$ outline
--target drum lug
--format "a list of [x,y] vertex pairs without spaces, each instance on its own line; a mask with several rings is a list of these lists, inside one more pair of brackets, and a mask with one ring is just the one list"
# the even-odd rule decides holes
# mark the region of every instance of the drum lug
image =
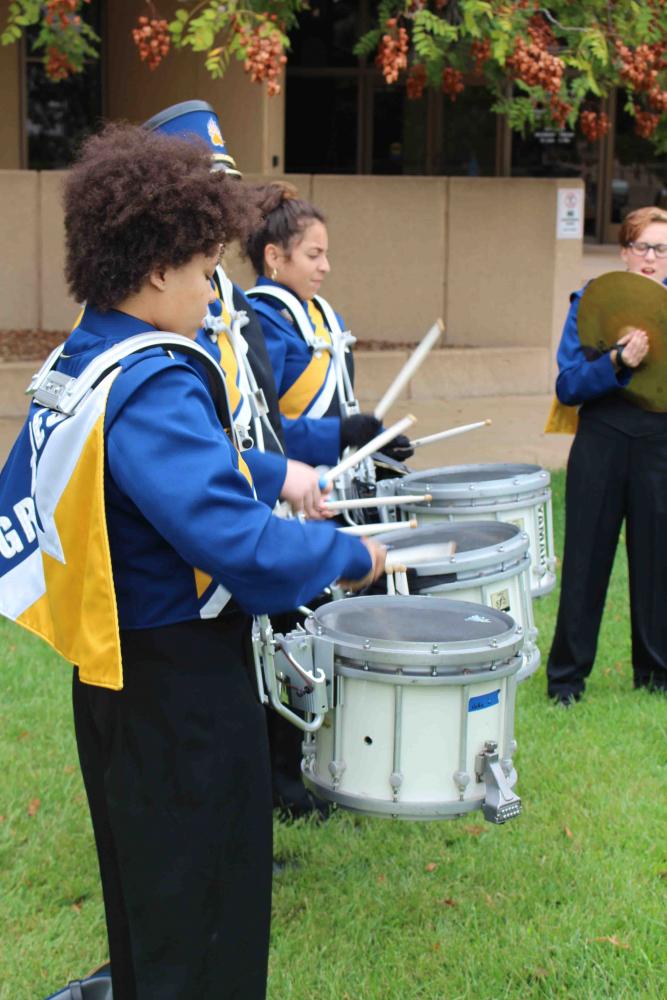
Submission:
[[459,770],[453,773],[453,779],[459,790],[460,795],[460,799],[463,799],[466,788],[470,781],[470,776],[467,772]]
[[497,824],[501,824],[519,815],[521,811],[521,799],[513,790],[505,773],[503,764],[507,766],[508,761],[499,762],[496,741],[486,741],[482,752],[476,756],[475,761],[476,778],[478,782],[484,781],[486,788],[485,798],[482,806],[483,814],[486,820]]
[[393,800],[398,802],[398,797],[401,786],[403,782],[403,773],[394,771],[390,774],[389,782],[392,788]]
[[328,769],[331,775],[334,789],[338,787],[346,767],[345,761],[333,760],[328,764]]

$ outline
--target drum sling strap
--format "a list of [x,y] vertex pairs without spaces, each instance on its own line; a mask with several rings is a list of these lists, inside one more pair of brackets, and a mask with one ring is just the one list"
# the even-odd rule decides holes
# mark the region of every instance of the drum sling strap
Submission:
[[302,416],[317,418],[328,415],[331,403],[338,389],[337,366],[337,354],[332,333],[326,326],[318,309],[306,310],[298,298],[286,289],[275,286],[256,286],[245,293],[250,299],[270,297],[276,299],[285,306],[301,336],[312,352],[310,361],[298,377],[280,396],[280,412],[289,419],[297,419]]
[[248,358],[248,345],[241,331],[249,324],[248,312],[236,308],[233,295],[234,286],[219,264],[213,277],[223,308],[222,324],[224,337],[218,340],[223,370],[229,375],[225,363],[231,361],[233,355],[233,365],[239,373],[240,392],[249,408],[254,432],[254,445],[261,451],[265,451],[265,432],[275,441],[279,454],[283,454],[283,448],[275,433],[268,416],[268,407],[264,392],[258,384],[251,364]]

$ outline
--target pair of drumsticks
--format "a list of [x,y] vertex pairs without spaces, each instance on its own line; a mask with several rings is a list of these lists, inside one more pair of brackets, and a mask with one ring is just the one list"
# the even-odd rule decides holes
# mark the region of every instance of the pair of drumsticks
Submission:
[[[396,400],[405,386],[423,362],[444,331],[443,321],[439,318],[426,334],[395,378],[374,410],[375,417],[381,421]],[[415,415],[409,414],[381,432],[365,445],[343,459],[321,476],[319,483],[321,489],[326,489],[337,477],[355,466],[412,426],[416,420]],[[326,501],[327,510],[336,511],[410,503],[430,502],[431,496],[412,495],[403,497],[393,496],[339,500]],[[491,424],[491,419],[476,422],[451,428],[409,441],[410,447],[414,449],[471,431]],[[414,527],[417,523],[410,521],[397,524],[363,525],[340,529],[349,533],[367,535],[397,528]]]

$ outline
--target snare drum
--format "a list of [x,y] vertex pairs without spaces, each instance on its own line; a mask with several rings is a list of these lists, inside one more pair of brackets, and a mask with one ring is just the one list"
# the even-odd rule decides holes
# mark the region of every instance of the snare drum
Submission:
[[[436,468],[412,473],[390,484],[396,495],[430,493],[433,500],[428,504],[400,506],[396,515],[398,519],[416,518],[421,525],[439,521],[496,520],[511,524],[528,535],[531,559],[531,595],[538,598],[552,591],[556,583],[551,498],[550,473],[538,466],[525,464],[486,464]],[[383,482],[382,489],[389,490]]]
[[540,652],[536,642],[537,632],[534,622],[531,593],[529,542],[528,535],[516,526],[498,521],[471,521],[460,523],[436,523],[376,536],[376,540],[388,547],[388,561],[401,564],[407,570],[394,584],[397,592],[437,596],[479,603],[509,614],[522,627],[524,635],[523,662],[516,681],[521,681],[535,672],[540,664]]
[[302,771],[305,784],[320,797],[360,813],[409,819],[436,819],[457,816],[481,807],[488,820],[501,823],[519,813],[520,801],[513,791],[517,776],[513,767],[516,676],[521,664],[522,631],[507,614],[477,604],[424,597],[369,596],[346,599],[320,607],[308,620],[300,641],[305,648],[309,635],[319,648],[319,660],[323,663],[322,644],[333,652],[332,679],[328,712],[321,728],[304,734]]

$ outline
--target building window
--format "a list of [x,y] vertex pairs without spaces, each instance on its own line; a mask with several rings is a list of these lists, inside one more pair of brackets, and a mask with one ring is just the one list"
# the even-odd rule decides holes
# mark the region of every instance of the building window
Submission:
[[308,9],[299,15],[299,27],[294,31],[287,71],[286,106],[286,171],[292,173],[343,173],[425,175],[493,175],[496,171],[496,116],[490,112],[492,97],[472,80],[455,102],[429,88],[419,101],[408,100],[404,83],[387,86],[373,59],[353,55],[354,42],[371,26],[378,3],[366,0],[354,3],[343,0],[311,0]]
[[[30,53],[30,44],[38,30],[33,28],[27,34],[25,62],[25,124],[26,166],[35,170],[63,169],[71,163],[83,138],[96,129],[102,116],[102,81],[101,58],[87,63],[82,73],[73,75],[61,82],[52,82],[46,75],[39,53]],[[82,15],[101,35],[101,0],[93,0],[82,9]]]

